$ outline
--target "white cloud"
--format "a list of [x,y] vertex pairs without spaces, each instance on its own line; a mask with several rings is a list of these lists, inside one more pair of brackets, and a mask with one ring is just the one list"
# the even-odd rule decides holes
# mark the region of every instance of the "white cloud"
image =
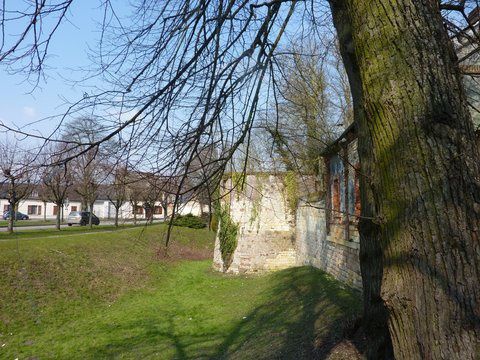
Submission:
[[26,106],[24,106],[22,110],[24,115],[29,118],[32,118],[36,116],[36,109],[32,107]]

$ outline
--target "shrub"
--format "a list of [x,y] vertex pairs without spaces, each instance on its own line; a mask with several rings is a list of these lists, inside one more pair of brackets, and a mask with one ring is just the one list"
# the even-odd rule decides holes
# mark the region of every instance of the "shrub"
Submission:
[[218,234],[220,245],[220,250],[224,264],[224,268],[228,269],[233,259],[233,254],[237,246],[237,242],[238,226],[231,218],[228,209],[220,208],[219,211],[220,228]]
[[217,232],[218,228],[218,217],[216,213],[213,213],[211,219],[210,223],[210,227],[212,231]]
[[285,175],[283,179],[286,193],[286,199],[287,205],[292,214],[295,214],[296,212],[299,199],[299,188],[297,179],[297,175],[292,171],[288,171]]
[[187,227],[197,229],[205,228],[206,227],[206,223],[205,222],[202,218],[195,216],[192,214],[188,214],[186,215],[182,215],[176,216],[173,222],[173,225],[178,226]]

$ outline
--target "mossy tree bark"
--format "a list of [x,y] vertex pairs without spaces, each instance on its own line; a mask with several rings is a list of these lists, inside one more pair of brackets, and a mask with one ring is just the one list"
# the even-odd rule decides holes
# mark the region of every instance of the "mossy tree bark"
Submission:
[[[389,357],[389,339],[397,359],[472,359],[480,353],[480,245],[479,241],[480,209],[479,154],[454,52],[442,23],[437,0],[375,0],[329,0],[352,90],[359,133],[359,153],[362,170],[361,194],[362,198],[361,257],[367,331],[374,341],[369,358]],[[389,326],[383,338],[375,339],[385,328],[385,323]]]

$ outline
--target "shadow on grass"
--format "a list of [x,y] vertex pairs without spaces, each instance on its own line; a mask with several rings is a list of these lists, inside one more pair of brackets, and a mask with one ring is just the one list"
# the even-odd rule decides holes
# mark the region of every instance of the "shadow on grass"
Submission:
[[285,270],[275,274],[272,288],[269,295],[271,300],[255,308],[243,323],[238,324],[222,343],[215,358],[234,359],[318,359],[325,358],[339,341],[343,338],[345,327],[359,314],[361,307],[360,294],[351,289],[345,289],[337,282],[321,271],[308,267],[302,267]]
[[[224,328],[229,330],[224,331],[218,328],[198,329],[182,329],[175,320],[174,303],[168,315],[159,323],[157,319],[140,319],[122,324],[121,329],[112,328],[115,332],[124,334],[123,338],[117,338],[107,346],[93,347],[87,350],[86,358],[133,358],[137,355],[143,358],[192,359],[322,359],[327,357],[339,341],[343,338],[345,325],[359,314],[361,307],[360,294],[350,289],[345,289],[337,282],[321,271],[308,267],[300,267],[285,270],[269,275],[271,284],[261,297],[264,301],[256,306],[240,321],[236,320]],[[232,296],[241,296],[241,294],[232,294]]]

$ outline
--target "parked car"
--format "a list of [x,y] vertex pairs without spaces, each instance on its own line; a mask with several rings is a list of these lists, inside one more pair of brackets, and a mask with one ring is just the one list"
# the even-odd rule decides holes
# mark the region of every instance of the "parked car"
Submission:
[[[18,212],[15,212],[15,220],[28,220],[29,218],[29,216],[20,212],[16,211]],[[3,214],[3,219],[6,220],[10,219],[10,216],[11,218],[13,212],[6,210]]]
[[[89,222],[89,220],[90,212],[84,211],[74,211],[70,212],[67,218],[67,222],[68,226],[72,226],[73,224],[77,224],[82,226],[86,226]],[[92,213],[92,224],[95,225],[99,225],[100,221],[100,219]]]

